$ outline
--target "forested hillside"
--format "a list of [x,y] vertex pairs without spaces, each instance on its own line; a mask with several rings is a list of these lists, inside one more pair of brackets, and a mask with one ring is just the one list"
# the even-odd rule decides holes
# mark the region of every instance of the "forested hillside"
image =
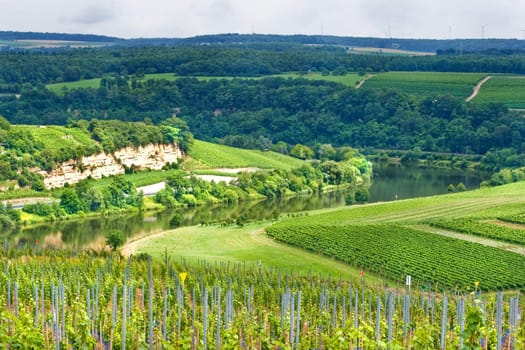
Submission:
[[468,104],[452,96],[442,95],[419,98],[393,90],[356,90],[340,84],[300,79],[271,78],[256,80],[199,80],[191,78],[172,80],[127,81],[119,75],[102,80],[100,88],[72,89],[59,96],[42,87],[25,91],[20,98],[6,96],[0,100],[0,112],[14,123],[37,124],[66,124],[68,120],[104,118],[136,121],[147,120],[157,123],[176,114],[186,121],[196,137],[205,140],[213,140],[244,148],[268,148],[281,141],[291,144],[320,144],[349,145],[362,148],[420,150],[427,151],[484,154],[493,149],[492,156],[517,165],[525,164],[520,154],[525,136],[525,122],[518,114],[499,104]]
[[[297,41],[285,44],[277,42],[249,44],[168,47],[158,46],[74,50],[0,52],[0,114],[15,124],[54,124],[65,125],[72,121],[98,119],[116,119],[157,124],[175,115],[186,121],[197,138],[241,147],[267,149],[280,142],[313,146],[327,144],[379,149],[392,149],[485,155],[484,166],[489,169],[525,165],[525,160],[521,153],[524,147],[525,123],[518,113],[510,112],[504,105],[466,103],[450,85],[439,86],[439,81],[428,84],[426,92],[414,94],[413,89],[398,90],[395,84],[386,90],[374,83],[382,80],[372,75],[387,71],[427,71],[474,72],[480,76],[500,72],[525,73],[525,56],[500,50],[498,54],[449,54],[422,57],[351,54],[342,46],[306,46]],[[360,89],[331,81],[300,79],[285,79],[268,75],[296,72],[300,75],[315,72],[322,76],[344,76],[348,71],[363,77],[368,74],[373,77]],[[78,88],[52,92],[45,87],[46,83],[78,81]],[[152,73],[176,74],[178,78],[149,80],[145,76]],[[98,78],[97,84],[83,85],[82,79]],[[468,93],[469,87],[465,80],[460,90]],[[247,76],[252,79],[234,79]]]
[[349,54],[346,48],[330,46],[309,46],[293,43],[263,43],[265,44],[167,47],[162,46],[71,50],[61,49],[41,51],[18,50],[14,51],[0,52],[0,92],[20,92],[28,83],[33,85],[100,77],[107,73],[132,74],[173,72],[179,75],[244,76],[264,75],[291,72],[324,71],[328,72],[363,71],[441,71],[460,72],[525,73],[525,56],[511,52],[502,52],[498,55],[468,54],[460,55],[453,50],[449,54],[436,56],[369,55]]

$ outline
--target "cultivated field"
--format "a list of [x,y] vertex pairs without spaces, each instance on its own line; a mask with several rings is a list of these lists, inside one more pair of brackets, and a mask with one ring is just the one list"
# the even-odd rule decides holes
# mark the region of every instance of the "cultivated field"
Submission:
[[473,100],[473,102],[486,103],[502,103],[511,108],[518,108],[520,109],[525,108],[525,76],[514,76],[498,75],[493,77],[484,84],[479,93]]
[[[360,266],[375,273],[384,272],[386,278],[402,281],[404,275],[409,274],[422,283],[432,283],[450,287],[466,287],[473,280],[479,280],[483,289],[500,289],[525,288],[525,272],[511,268],[514,266],[525,266],[525,256],[493,247],[484,246],[469,239],[459,240],[435,234],[431,229],[425,231],[425,223],[461,234],[481,236],[496,241],[508,242],[525,246],[525,226],[514,222],[513,227],[500,223],[502,214],[506,217],[521,217],[525,212],[525,183],[516,183],[509,185],[457,194],[438,196],[363,206],[356,206],[283,221],[267,228],[269,235],[281,241],[345,261],[354,266]],[[480,264],[479,257],[484,257],[484,262]],[[456,239],[462,235],[455,234]]]
[[[453,293],[443,294],[413,286],[412,290],[399,286],[370,283],[369,278],[351,279],[312,273],[308,276],[259,264],[208,262],[191,263],[168,254],[153,260],[142,254],[128,260],[116,255],[43,249],[39,247],[10,248],[3,246],[0,250],[0,280],[4,288],[0,288],[0,337],[7,348],[42,349],[256,349],[408,349],[456,349],[461,345],[485,343],[492,350],[498,345],[512,344],[521,349],[523,344],[523,323],[519,322],[519,296],[514,293],[492,295],[480,294],[474,284],[472,296]],[[288,255],[290,263],[296,256]]]
[[278,153],[270,151],[263,152],[263,151],[239,149],[223,145],[214,144],[196,140],[190,151],[191,158],[198,161],[191,163],[191,167],[195,169],[199,168],[203,169],[218,168],[233,168],[254,167],[264,169],[283,169],[288,170],[299,167],[305,163],[304,161]]
[[473,88],[486,74],[478,73],[453,73],[431,72],[387,72],[373,76],[364,83],[362,89],[397,89],[420,97],[440,95],[451,95],[463,99],[469,96],[472,92]]

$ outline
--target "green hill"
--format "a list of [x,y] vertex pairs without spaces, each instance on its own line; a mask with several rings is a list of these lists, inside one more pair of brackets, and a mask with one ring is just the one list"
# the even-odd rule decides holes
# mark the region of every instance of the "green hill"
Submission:
[[281,169],[288,170],[299,167],[305,163],[305,161],[278,153],[271,151],[263,151],[242,149],[196,140],[189,154],[191,158],[199,163],[191,165],[195,168],[199,168],[203,169],[210,168],[228,168],[255,167],[263,169]]

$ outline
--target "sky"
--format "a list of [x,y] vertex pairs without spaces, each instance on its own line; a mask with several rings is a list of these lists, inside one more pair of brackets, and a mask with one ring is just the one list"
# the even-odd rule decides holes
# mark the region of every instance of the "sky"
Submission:
[[525,0],[262,0],[18,0],[0,0],[0,30],[95,34],[115,36],[125,38],[152,37],[187,37],[205,34],[230,33],[291,34],[313,34],[409,38],[514,38],[525,39]]

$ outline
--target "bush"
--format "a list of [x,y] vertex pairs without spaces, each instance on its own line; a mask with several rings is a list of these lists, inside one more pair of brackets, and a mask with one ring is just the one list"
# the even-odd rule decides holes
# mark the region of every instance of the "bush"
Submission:
[[105,243],[111,247],[112,251],[116,251],[119,247],[123,245],[124,241],[124,235],[122,231],[118,230],[112,230],[107,234],[106,238]]
[[345,199],[345,203],[348,205],[350,205],[354,203],[355,201],[354,194],[351,192],[350,192],[346,195]]
[[170,228],[174,228],[178,227],[182,225],[183,219],[182,215],[177,213],[171,218],[169,222]]
[[355,195],[355,201],[359,203],[363,203],[368,202],[370,198],[370,194],[367,188],[360,188],[356,190]]

